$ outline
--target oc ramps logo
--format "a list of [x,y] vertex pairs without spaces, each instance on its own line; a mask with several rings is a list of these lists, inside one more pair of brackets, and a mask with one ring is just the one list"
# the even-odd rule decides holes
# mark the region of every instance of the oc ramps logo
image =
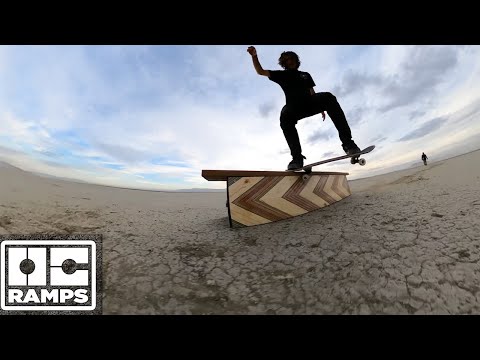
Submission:
[[99,311],[101,298],[97,288],[98,269],[97,258],[97,240],[56,240],[52,239],[32,240],[7,240],[1,241],[1,311],[6,312],[25,311],[29,312],[50,311],[57,313],[72,312],[86,312]]

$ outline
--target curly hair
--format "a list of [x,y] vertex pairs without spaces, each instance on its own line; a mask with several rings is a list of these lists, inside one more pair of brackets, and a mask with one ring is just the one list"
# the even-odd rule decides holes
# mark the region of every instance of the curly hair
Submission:
[[300,66],[301,62],[298,55],[295,52],[291,51],[285,51],[281,53],[281,55],[278,60],[278,64],[283,68],[286,69],[286,62],[287,58],[291,57],[295,60],[297,64],[296,68],[297,70]]

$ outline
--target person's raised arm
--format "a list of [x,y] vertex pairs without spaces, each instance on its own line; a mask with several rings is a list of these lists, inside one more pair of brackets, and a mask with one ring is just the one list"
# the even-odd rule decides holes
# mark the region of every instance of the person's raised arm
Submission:
[[268,70],[264,70],[260,63],[258,59],[257,53],[255,47],[251,46],[247,48],[247,51],[252,57],[253,64],[257,74],[264,76],[270,77],[270,71]]

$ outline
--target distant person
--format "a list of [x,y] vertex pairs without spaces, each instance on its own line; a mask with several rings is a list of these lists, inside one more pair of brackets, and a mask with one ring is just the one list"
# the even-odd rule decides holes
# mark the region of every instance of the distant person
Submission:
[[421,157],[424,163],[424,165],[427,165],[427,160],[428,158],[424,152],[422,152],[422,157]]
[[286,51],[282,52],[278,60],[278,64],[285,70],[264,70],[259,62],[256,50],[254,46],[250,46],[247,50],[252,57],[254,68],[259,75],[265,76],[280,86],[284,92],[286,102],[281,111],[280,116],[280,124],[291,153],[292,160],[288,165],[288,170],[292,170],[300,168],[304,166],[303,159],[307,158],[302,154],[302,150],[296,126],[298,120],[321,113],[324,121],[326,111],[333,122],[338,132],[342,147],[346,154],[351,155],[361,151],[352,139],[351,130],[348,124],[344,113],[335,96],[329,92],[322,92],[316,93],[313,88],[316,84],[309,73],[298,70],[300,66],[301,62],[298,55],[292,51]]

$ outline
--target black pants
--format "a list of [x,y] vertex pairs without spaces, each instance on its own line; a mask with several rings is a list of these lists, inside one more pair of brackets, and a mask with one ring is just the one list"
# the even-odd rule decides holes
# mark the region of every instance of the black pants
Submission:
[[283,107],[280,117],[280,125],[283,131],[286,140],[290,149],[292,157],[295,159],[301,158],[302,151],[296,126],[298,120],[318,114],[326,110],[337,130],[343,146],[350,146],[353,142],[350,128],[348,124],[344,113],[335,96],[329,92],[320,92],[312,95],[311,99],[300,105],[292,105],[288,104]]

